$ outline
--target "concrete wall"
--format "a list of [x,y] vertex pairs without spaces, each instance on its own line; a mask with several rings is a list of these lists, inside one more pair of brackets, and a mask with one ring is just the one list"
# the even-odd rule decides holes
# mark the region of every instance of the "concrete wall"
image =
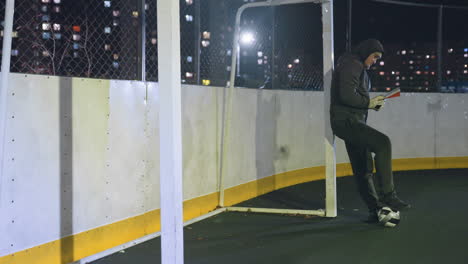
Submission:
[[[19,74],[11,74],[8,104],[7,138],[4,175],[0,180],[0,256],[16,252],[147,212],[159,208],[159,170],[158,85],[153,83],[51,77]],[[233,94],[233,108],[228,136],[225,164],[225,187],[231,187],[283,172],[324,165],[323,92],[254,90],[237,88]],[[399,98],[389,100],[382,111],[370,113],[369,123],[389,135],[393,143],[393,158],[446,157],[463,157],[468,155],[468,94],[404,94]],[[218,87],[183,86],[184,199],[188,200],[217,191],[222,120],[223,89]],[[343,143],[337,139],[337,158],[339,163],[348,162]]]

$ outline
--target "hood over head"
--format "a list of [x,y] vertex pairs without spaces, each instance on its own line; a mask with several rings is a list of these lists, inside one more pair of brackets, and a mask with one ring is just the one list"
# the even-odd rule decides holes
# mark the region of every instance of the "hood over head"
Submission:
[[384,50],[383,46],[380,41],[379,41],[375,39],[367,39],[367,40],[360,42],[352,51],[352,53],[358,56],[363,63],[368,57],[370,55],[375,52],[379,52],[384,53]]

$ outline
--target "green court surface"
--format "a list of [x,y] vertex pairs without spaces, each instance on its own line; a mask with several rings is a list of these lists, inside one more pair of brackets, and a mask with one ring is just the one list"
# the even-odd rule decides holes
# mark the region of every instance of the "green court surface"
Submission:
[[[468,169],[446,170],[395,172],[395,182],[400,197],[412,204],[412,208],[402,212],[402,222],[395,228],[385,228],[376,224],[365,223],[367,211],[357,192],[352,176],[337,179],[338,207],[338,218],[327,218],[230,212],[220,214],[184,228],[185,248],[185,264],[236,264],[279,263],[284,264],[307,263],[330,264],[334,263],[355,264],[400,264],[404,263],[427,264],[468,264]],[[317,181],[289,187],[246,201],[238,206],[246,206],[298,209],[314,209],[323,208],[324,194],[324,181]],[[157,238],[93,262],[93,264],[150,264],[161,263],[160,238]]]

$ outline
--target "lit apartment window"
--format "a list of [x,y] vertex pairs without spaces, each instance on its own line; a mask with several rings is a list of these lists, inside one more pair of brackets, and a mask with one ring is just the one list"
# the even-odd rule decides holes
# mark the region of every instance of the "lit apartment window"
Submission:
[[47,31],[51,29],[51,27],[50,23],[43,23],[42,26],[42,30]]
[[210,45],[210,41],[206,40],[202,40],[201,43],[203,47],[208,47]]
[[205,31],[202,33],[203,39],[210,39],[211,35],[211,33],[207,31]]

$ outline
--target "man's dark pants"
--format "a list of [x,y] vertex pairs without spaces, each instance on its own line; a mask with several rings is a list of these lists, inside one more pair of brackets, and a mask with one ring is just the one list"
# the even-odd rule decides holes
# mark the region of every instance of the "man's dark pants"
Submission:
[[[386,135],[369,126],[363,122],[350,118],[342,120],[332,120],[332,128],[335,135],[344,140],[360,195],[367,205],[370,210],[374,210],[382,206],[378,198],[385,194],[394,192],[394,187],[391,160],[392,155],[391,150],[391,141]],[[374,184],[373,169],[373,161],[371,152],[375,154],[374,158],[376,171],[375,180]]]

